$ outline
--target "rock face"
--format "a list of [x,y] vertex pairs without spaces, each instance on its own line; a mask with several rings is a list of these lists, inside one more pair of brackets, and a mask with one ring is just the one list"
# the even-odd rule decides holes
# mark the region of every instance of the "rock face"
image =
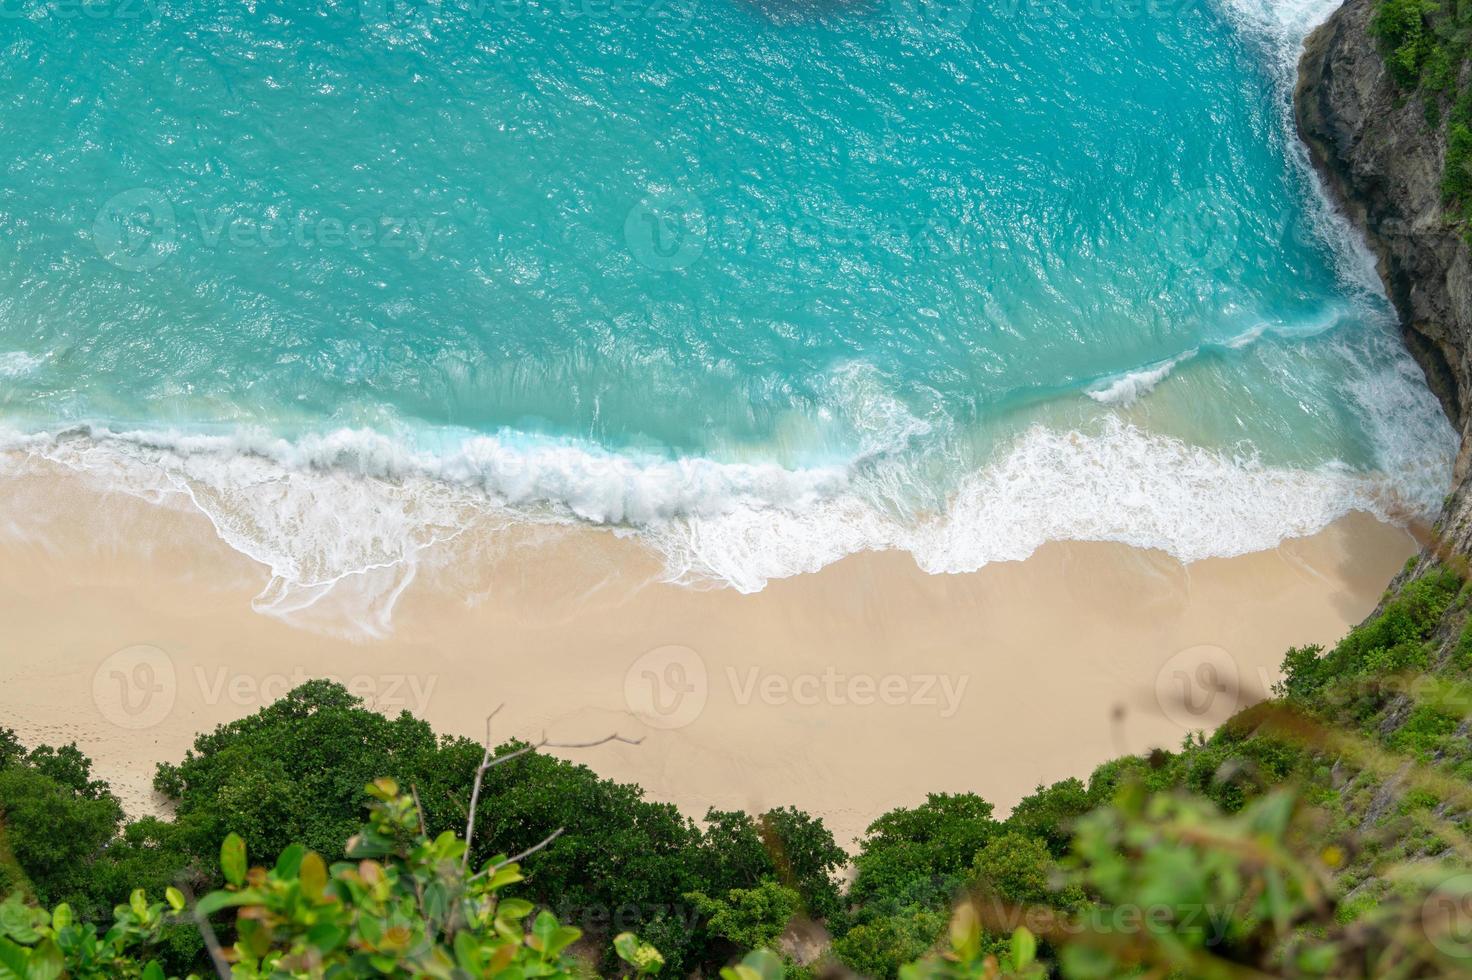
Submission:
[[1396,87],[1369,27],[1376,0],[1349,0],[1307,39],[1300,65],[1295,104],[1298,129],[1332,194],[1365,235],[1378,260],[1380,275],[1399,316],[1405,340],[1462,439],[1454,491],[1441,520],[1445,544],[1461,554],[1472,554],[1472,348],[1472,250],[1448,221],[1441,194],[1446,135],[1427,124],[1421,99]]

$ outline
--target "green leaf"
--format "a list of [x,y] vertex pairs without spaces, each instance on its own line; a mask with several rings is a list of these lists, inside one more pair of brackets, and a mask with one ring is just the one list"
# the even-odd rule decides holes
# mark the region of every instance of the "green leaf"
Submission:
[[664,964],[663,956],[652,945],[641,942],[634,933],[624,932],[614,938],[614,947],[619,957],[635,968],[636,974],[657,974]]
[[950,926],[950,937],[952,949],[964,961],[968,962],[976,958],[979,953],[981,944],[981,928],[976,909],[970,902],[964,902],[956,908]]
[[1021,972],[1033,963],[1036,957],[1037,945],[1036,938],[1025,926],[1020,926],[1015,929],[1011,939],[1011,951],[1014,971]]
[[334,952],[348,940],[348,930],[332,922],[319,922],[306,932],[306,937],[309,944],[323,954]]
[[[749,952],[735,969],[740,980],[782,980],[785,975],[785,965],[779,956],[770,950],[760,949]],[[723,977],[727,971],[723,970]]]
[[312,850],[298,860],[300,881],[303,894],[314,901],[319,900],[326,890],[328,878],[325,864],[321,856]]
[[59,931],[66,928],[72,924],[73,920],[73,915],[71,907],[67,903],[63,902],[54,909],[52,915],[52,926],[54,930]]
[[544,909],[535,919],[531,931],[531,939],[529,944],[533,949],[544,950],[547,943],[558,928],[559,924],[554,916]]
[[0,936],[8,935],[20,943],[29,945],[36,942],[40,937],[35,928],[33,912],[24,904],[19,892],[14,892],[0,906]]
[[345,851],[345,856],[352,859],[377,858],[394,852],[395,843],[392,839],[371,830],[365,827],[362,832],[351,837],[347,843]]
[[292,844],[282,851],[275,865],[274,872],[278,878],[285,880],[297,877],[306,851],[305,846],[298,844]]
[[253,889],[237,892],[215,891],[203,897],[197,902],[196,909],[198,914],[208,916],[225,908],[259,904],[264,900],[264,895]]
[[227,882],[238,887],[243,885],[247,869],[245,843],[238,834],[230,832],[221,844],[221,868]]
[[426,916],[434,923],[441,924],[446,922],[450,919],[451,898],[445,883],[436,880],[425,887],[422,905]]
[[29,969],[30,950],[14,943],[4,937],[0,937],[0,980],[26,980]]
[[457,963],[463,970],[472,975],[480,975],[483,962],[479,945],[469,932],[463,930],[456,933],[453,943]]
[[177,887],[170,886],[165,889],[165,898],[170,907],[176,912],[182,911],[186,904],[185,899],[181,891]]
[[48,939],[31,950],[26,980],[56,980],[64,973],[65,965],[63,955],[56,944]]
[[523,899],[511,898],[500,899],[496,909],[496,917],[514,921],[524,918],[532,912],[534,908],[532,903]]
[[150,961],[141,974],[141,980],[166,980],[165,974],[159,963],[156,961]]
[[510,865],[495,872],[491,875],[487,883],[487,888],[493,891],[510,884],[522,881],[524,877],[520,874],[518,865]]

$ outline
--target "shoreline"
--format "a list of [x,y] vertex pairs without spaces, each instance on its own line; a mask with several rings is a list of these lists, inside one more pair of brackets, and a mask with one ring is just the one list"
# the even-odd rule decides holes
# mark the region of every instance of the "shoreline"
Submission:
[[[1177,745],[1188,730],[1213,728],[1237,709],[1266,694],[1290,645],[1333,642],[1374,608],[1389,580],[1419,548],[1410,534],[1359,512],[1269,551],[1184,565],[1160,553],[1107,543],[1049,543],[1025,561],[996,563],[965,574],[927,575],[903,552],[863,552],[751,594],[662,584],[658,559],[638,544],[595,529],[517,527],[404,584],[391,635],[359,641],[301,629],[250,608],[265,571],[218,539],[204,516],[91,489],[62,475],[0,482],[0,513],[11,514],[0,540],[0,612],[9,626],[0,681],[0,711],[26,744],[77,742],[133,815],[159,809],[150,787],[155,764],[181,758],[197,734],[253,712],[307,677],[334,676],[381,710],[409,709],[442,733],[482,738],[487,714],[504,701],[494,738],[590,739],[615,732],[644,741],[564,753],[606,777],[629,781],[699,819],[708,807],[758,810],[791,804],[821,817],[845,847],[877,816],[935,792],[976,791],[1003,812],[1038,784],[1087,775],[1095,765],[1121,754]],[[14,505],[38,491],[51,502],[49,523]]]

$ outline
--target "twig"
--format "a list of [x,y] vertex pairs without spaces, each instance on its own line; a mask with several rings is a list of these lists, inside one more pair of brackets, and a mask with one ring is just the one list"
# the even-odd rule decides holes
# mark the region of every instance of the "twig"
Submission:
[[419,824],[419,832],[428,838],[429,834],[421,801],[415,785],[411,783],[410,788],[412,797],[414,801],[417,813]]
[[491,753],[491,727],[493,719],[504,707],[504,701],[486,717],[486,732],[482,762],[476,772],[473,783],[473,788],[467,820],[465,839],[465,851],[462,857],[462,871],[468,868],[468,864],[476,810],[484,776]]
[[191,910],[191,915],[199,929],[211,961],[220,980],[231,980],[231,968],[224,955],[223,950],[213,929],[207,918],[198,912],[198,908],[191,891],[186,887],[182,887]]
[[561,827],[537,844],[484,869],[470,877],[473,880],[489,873],[493,873],[518,862],[527,857],[545,848],[565,832],[566,827]]
[[[587,742],[556,742],[549,740],[544,732],[541,740],[500,756],[492,757],[492,744],[491,727],[493,719],[505,707],[503,702],[487,716],[483,756],[474,778],[464,840],[465,850],[462,856],[462,871],[467,870],[470,857],[475,818],[485,773],[492,768],[543,748],[590,748],[613,742],[635,745],[642,744],[643,738],[629,738],[615,733]],[[525,852],[517,858],[530,854],[544,847],[563,832],[563,827],[540,844]]]

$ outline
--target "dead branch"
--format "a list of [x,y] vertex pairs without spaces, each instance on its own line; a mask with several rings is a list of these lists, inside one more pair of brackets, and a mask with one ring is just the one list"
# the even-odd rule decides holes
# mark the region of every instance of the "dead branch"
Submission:
[[[613,742],[635,745],[642,744],[643,738],[629,738],[615,733],[587,742],[555,742],[550,740],[544,732],[540,740],[505,754],[493,757],[492,720],[505,707],[503,702],[487,716],[482,760],[475,773],[464,839],[465,851],[462,857],[462,870],[467,870],[470,857],[475,818],[485,773],[492,768],[543,748],[590,748]],[[539,844],[504,863],[516,861],[543,848],[563,832],[566,828],[560,828]]]

